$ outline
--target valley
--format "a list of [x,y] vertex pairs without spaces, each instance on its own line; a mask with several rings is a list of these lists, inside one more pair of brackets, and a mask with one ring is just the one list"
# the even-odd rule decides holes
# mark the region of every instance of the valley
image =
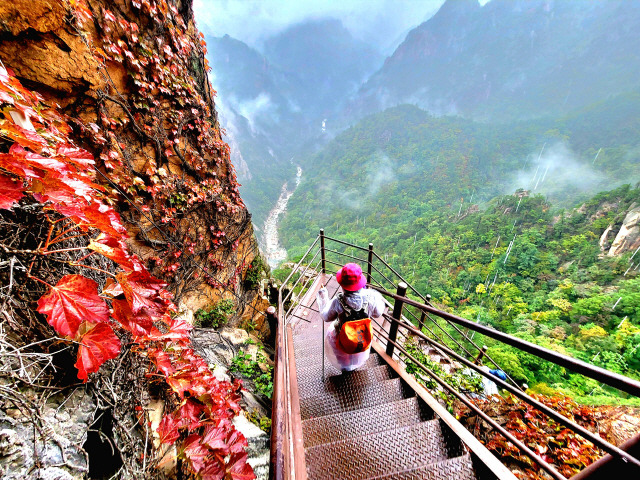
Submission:
[[[431,17],[411,30],[386,59],[361,43],[335,21],[308,20],[278,32],[258,46],[225,37],[214,40],[213,64],[216,85],[225,101],[233,133],[252,178],[243,179],[243,196],[269,244],[264,251],[272,268],[285,257],[296,261],[322,227],[329,235],[361,245],[372,242],[392,266],[444,309],[637,379],[640,362],[640,317],[633,304],[638,296],[637,239],[634,232],[623,249],[612,248],[617,233],[638,228],[624,220],[640,206],[640,75],[640,63],[633,53],[640,43],[634,24],[640,17],[638,3],[612,0],[586,6],[571,2],[449,0]],[[590,403],[626,402],[625,396],[561,372],[547,371],[532,359],[486,341],[494,357],[502,360],[511,374],[541,393],[563,393]],[[296,176],[288,160],[293,155],[305,174],[294,194],[282,184],[292,185]]]

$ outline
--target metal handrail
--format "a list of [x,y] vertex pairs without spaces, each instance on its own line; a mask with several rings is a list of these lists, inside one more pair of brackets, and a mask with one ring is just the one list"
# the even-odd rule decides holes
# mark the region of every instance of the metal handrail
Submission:
[[[430,300],[419,292],[394,269],[374,251],[372,251],[373,255],[390,270],[403,282],[421,299],[430,306],[432,306]],[[478,350],[479,353],[482,352],[483,356],[487,358],[497,369],[501,367],[471,339],[454,324],[447,320],[447,324],[450,326],[469,343]],[[446,334],[450,336],[431,316],[427,314],[427,317],[434,323]],[[374,266],[373,268],[385,278],[389,283],[393,284],[393,282],[384,275]],[[508,379],[512,382],[512,384],[519,387],[515,381],[507,374]],[[460,345],[456,342],[461,349],[466,350]],[[470,352],[466,352],[471,356]]]
[[499,331],[476,323],[455,315],[415,301],[406,297],[397,295],[374,286],[371,286],[381,293],[407,304],[427,311],[439,317],[444,318],[489,337],[566,368],[640,398],[640,382],[625,376],[607,370],[545,348]]
[[[324,235],[324,239],[334,241],[346,246],[369,252],[369,258],[375,257],[386,267],[412,290],[421,299],[431,306],[430,300],[419,292],[410,284],[378,254],[373,249],[373,245],[369,243],[369,248],[361,247]],[[480,355],[487,358],[496,368],[501,369],[500,365],[489,355],[453,323],[445,319],[446,323],[451,327],[478,351]],[[434,324],[457,345],[471,357],[471,353],[461,345],[439,324],[427,313],[427,317]],[[379,269],[371,262],[360,259],[363,263],[367,263],[370,268],[383,277],[392,286],[394,282],[390,279]],[[520,388],[516,381],[509,375],[505,373],[513,385]],[[332,250],[333,253],[351,258],[351,256]],[[442,341],[441,338],[430,329],[428,329],[437,339]],[[340,266],[342,264],[330,261],[333,265]],[[379,281],[378,286],[383,287]]]
[[[640,398],[640,382],[539,346],[436,308],[410,285],[402,285],[395,294],[387,291],[378,280],[369,282],[369,287],[395,300],[394,316],[383,315],[390,323],[389,334],[376,322],[378,329],[373,330],[377,339],[386,338],[387,354],[391,357],[395,348],[432,378],[443,389],[455,397],[521,450],[556,480],[566,480],[561,474],[470,401],[463,393],[459,392],[409,354],[395,336],[404,334],[397,329],[402,328],[407,332],[422,339],[481,375],[490,379],[498,385],[583,437],[610,454],[640,468],[640,460],[600,438],[523,392],[514,381],[515,387],[483,370],[473,362],[449,348],[432,330],[418,321],[420,328],[416,328],[402,313],[402,306],[410,306],[424,313],[421,318],[428,318],[435,324],[469,356],[470,352],[460,345],[431,315],[444,320],[491,361],[494,365],[499,366],[461,331],[458,326],[469,329],[533,355],[571,370]],[[371,262],[325,247],[325,240],[331,241],[369,253],[369,259],[375,257],[399,279],[404,280],[402,276],[391,267],[374,251],[371,243],[368,249],[326,236],[322,230],[311,246],[295,266],[279,290],[278,301],[279,327],[278,334],[285,333],[285,324],[282,292],[287,283],[306,260],[313,248],[320,241],[320,249],[307,264],[304,272],[297,281],[296,286],[320,252],[321,256],[322,273],[327,273],[326,263],[340,267],[342,264],[326,259],[326,252],[367,263],[369,276],[372,268],[389,283],[394,283]],[[289,423],[286,441],[280,447],[292,454],[295,440]],[[407,287],[417,294],[425,303],[408,298],[405,293]],[[278,342],[283,342],[285,352],[293,346],[287,344],[286,334],[279,337]],[[277,368],[274,380],[274,392],[276,391],[276,381],[283,381],[283,376]],[[277,394],[274,393],[274,419],[280,406],[276,406]],[[285,464],[291,469],[296,460],[291,458]],[[426,328],[437,340],[423,333],[421,327]],[[416,315],[409,311],[409,315],[416,321]],[[285,392],[290,387],[286,378]],[[275,476],[277,480],[291,477]],[[285,355],[285,367],[288,371],[287,359]],[[275,444],[272,440],[272,457]],[[275,350],[280,351],[278,343]],[[309,283],[309,277],[303,288]]]
[[[501,380],[453,351],[431,339],[412,326],[403,322],[398,322],[402,327],[431,344],[441,349],[446,353],[478,373],[487,378],[537,409],[556,421],[571,428],[575,432],[609,453],[621,457],[626,458],[633,463],[640,466],[640,461],[639,461],[622,450],[589,431],[518,389]],[[385,315],[391,321],[398,321],[391,317]]]
[[437,382],[440,386],[446,390],[478,415],[493,428],[498,431],[512,443],[536,462],[542,468],[553,477],[557,480],[568,480],[564,476],[559,473],[555,468],[545,461],[508,431],[471,402],[462,394],[449,385],[449,384],[429,369],[407,352],[404,348],[380,332],[379,335],[384,338],[399,350],[422,370]]

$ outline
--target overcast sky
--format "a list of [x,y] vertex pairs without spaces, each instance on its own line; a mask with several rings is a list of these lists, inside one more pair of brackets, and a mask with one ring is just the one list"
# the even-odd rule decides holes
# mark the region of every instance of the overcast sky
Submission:
[[346,28],[356,37],[376,46],[383,53],[389,54],[403,39],[408,31],[431,17],[445,0],[195,0],[194,4],[197,26],[206,33],[216,36],[222,36],[226,34],[259,48],[265,38],[284,29],[289,25],[311,18],[335,17],[341,19]]

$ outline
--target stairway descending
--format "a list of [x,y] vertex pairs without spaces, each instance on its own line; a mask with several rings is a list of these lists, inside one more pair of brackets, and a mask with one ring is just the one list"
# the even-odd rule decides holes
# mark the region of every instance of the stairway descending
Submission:
[[[373,349],[367,363],[356,371],[342,373],[330,365],[326,359],[323,378],[322,323],[314,299],[308,295],[308,301],[295,309],[296,320],[293,329],[293,341],[307,475],[309,480],[332,479],[352,480],[365,479],[444,479],[469,480],[478,478],[474,469],[471,456],[459,438],[414,391]],[[334,295],[338,286],[333,276],[327,286],[330,296]]]

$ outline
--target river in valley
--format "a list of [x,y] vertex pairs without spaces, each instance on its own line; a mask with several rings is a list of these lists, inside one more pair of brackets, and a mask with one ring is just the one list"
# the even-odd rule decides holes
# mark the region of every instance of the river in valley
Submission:
[[264,254],[271,269],[275,269],[281,263],[286,259],[287,252],[279,243],[278,228],[278,224],[281,214],[286,212],[287,205],[290,198],[297,188],[301,180],[302,170],[298,165],[295,181],[295,185],[289,190],[287,181],[283,184],[280,196],[275,206],[269,213],[264,225],[262,242],[264,247]]

